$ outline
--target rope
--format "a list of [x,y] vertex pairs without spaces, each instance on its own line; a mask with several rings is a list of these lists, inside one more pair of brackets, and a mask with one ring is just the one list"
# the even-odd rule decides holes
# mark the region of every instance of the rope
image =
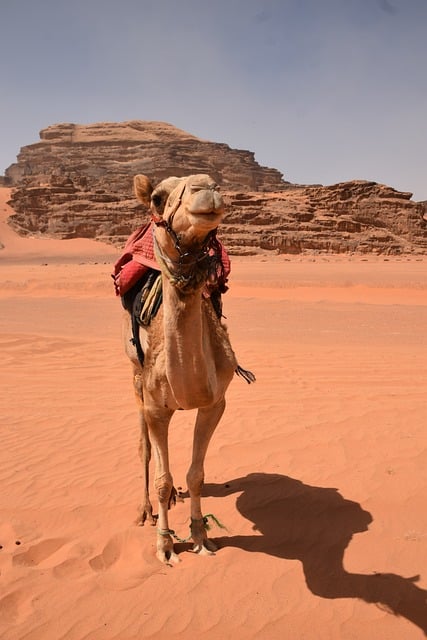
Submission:
[[146,295],[140,314],[139,320],[143,326],[148,326],[151,322],[152,318],[155,316],[162,301],[162,282],[161,275],[160,272]]
[[[185,538],[178,536],[174,530],[170,529],[158,529],[158,534],[162,536],[172,536],[177,542],[181,543],[185,543],[189,542],[192,538],[192,534]],[[214,514],[206,514],[203,518],[204,527],[207,532],[213,527],[209,524],[209,520],[213,521],[213,522],[217,527],[228,531],[228,529],[218,520]],[[191,530],[191,524],[190,526],[190,532]]]
[[[217,259],[210,255],[207,250],[203,250],[197,255],[187,254],[183,254],[178,261],[174,261],[164,254],[158,244],[157,240],[154,235],[154,253],[161,270],[172,285],[184,293],[188,293],[199,289],[206,281],[212,261]],[[189,255],[193,260],[187,264],[180,261],[185,258]],[[188,273],[184,273],[183,268],[191,267]],[[178,269],[174,273],[174,268]]]

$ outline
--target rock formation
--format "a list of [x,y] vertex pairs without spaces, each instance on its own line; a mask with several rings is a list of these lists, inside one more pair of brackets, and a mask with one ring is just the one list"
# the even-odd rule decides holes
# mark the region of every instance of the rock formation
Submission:
[[411,193],[400,192],[390,187],[373,182],[359,180],[328,186],[291,186],[282,192],[265,194],[253,193],[237,193],[229,195],[228,204],[230,212],[222,226],[222,237],[232,253],[251,254],[261,251],[294,254],[310,251],[317,252],[344,253],[349,252],[386,254],[427,253],[427,224],[423,217],[427,211],[426,204],[411,201]]
[[192,173],[207,173],[216,179],[225,195],[229,212],[222,228],[222,237],[233,254],[276,253],[297,253],[306,251],[399,253],[427,251],[426,203],[412,202],[411,195],[374,182],[354,181],[325,187],[293,185],[284,181],[279,170],[258,166],[252,152],[233,149],[225,144],[205,141],[165,123],[141,121],[120,123],[98,123],[90,125],[57,124],[40,131],[40,142],[22,148],[16,163],[6,169],[6,182],[14,188],[11,203],[15,213],[9,221],[20,234],[43,233],[61,238],[82,237],[94,238],[120,245],[147,215],[132,193],[133,176],[138,173],[149,174],[155,183],[170,175],[182,176]]

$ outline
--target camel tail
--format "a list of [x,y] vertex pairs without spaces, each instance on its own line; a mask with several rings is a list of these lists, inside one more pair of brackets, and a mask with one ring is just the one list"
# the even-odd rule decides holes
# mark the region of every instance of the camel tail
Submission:
[[250,384],[256,381],[256,379],[255,374],[250,371],[243,368],[239,365],[238,364],[235,370],[235,374],[243,378],[249,384]]

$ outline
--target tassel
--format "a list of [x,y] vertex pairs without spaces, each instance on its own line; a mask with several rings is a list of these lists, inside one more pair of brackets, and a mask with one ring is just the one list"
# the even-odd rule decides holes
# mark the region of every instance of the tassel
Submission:
[[243,378],[249,384],[250,384],[256,381],[256,377],[255,376],[251,371],[243,369],[239,364],[235,370],[236,375],[237,375]]

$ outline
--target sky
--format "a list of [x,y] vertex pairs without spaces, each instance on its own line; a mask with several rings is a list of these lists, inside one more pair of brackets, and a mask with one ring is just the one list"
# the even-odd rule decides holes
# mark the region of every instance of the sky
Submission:
[[303,184],[329,184],[352,179],[373,180],[413,194],[414,200],[427,200],[427,0],[0,0],[0,174],[15,161],[21,147],[39,141],[39,130],[59,122],[90,123],[103,121],[162,120],[201,138],[254,152],[257,163],[280,170],[287,181]]

